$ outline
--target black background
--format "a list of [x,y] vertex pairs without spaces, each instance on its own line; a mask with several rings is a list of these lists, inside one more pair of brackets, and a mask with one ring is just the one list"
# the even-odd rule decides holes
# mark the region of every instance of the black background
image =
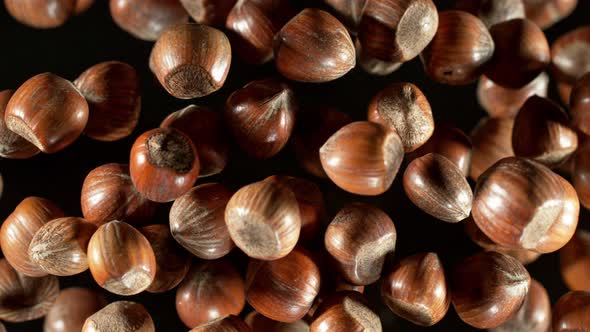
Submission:
[[[128,163],[130,146],[139,134],[158,125],[170,113],[192,103],[208,106],[220,112],[229,93],[250,81],[275,74],[272,64],[261,67],[244,65],[235,54],[229,75],[223,88],[210,96],[190,101],[178,100],[166,93],[149,71],[147,60],[152,44],[134,38],[117,27],[110,17],[107,1],[98,0],[88,12],[71,19],[62,27],[50,30],[36,30],[17,23],[0,5],[0,89],[15,89],[26,80],[36,74],[49,71],[72,80],[88,67],[102,61],[117,60],[127,62],[137,69],[142,79],[142,113],[138,127],[129,138],[113,143],[97,142],[83,136],[65,150],[52,155],[40,155],[28,160],[0,160],[0,170],[5,182],[4,194],[0,201],[0,220],[4,220],[21,200],[32,195],[49,198],[63,208],[67,215],[81,216],[79,199],[81,186],[85,175],[95,167],[110,162]],[[273,174],[286,174],[305,177],[314,180],[324,192],[330,217],[334,215],[342,205],[354,201],[368,202],[381,208],[390,215],[397,229],[398,235],[395,260],[418,252],[433,251],[438,253],[447,269],[464,257],[479,250],[464,234],[462,224],[449,224],[436,220],[417,209],[404,195],[399,176],[389,191],[377,197],[362,197],[343,192],[328,180],[314,178],[306,174],[297,166],[291,149],[287,148],[272,159],[262,162],[247,157],[234,146],[228,166],[222,174],[201,180],[197,183],[217,181],[222,182],[235,189]],[[355,120],[365,120],[367,103],[376,92],[391,82],[408,81],[418,85],[429,99],[437,122],[449,121],[468,133],[485,113],[477,104],[474,84],[463,87],[450,87],[434,83],[424,75],[419,59],[415,59],[388,77],[373,77],[356,68],[341,79],[325,84],[294,84],[303,108],[308,109],[317,104],[333,105],[352,115]],[[378,301],[378,287],[372,286],[365,291],[380,311],[385,331],[471,331],[475,330],[460,321],[452,308],[442,322],[428,329],[418,327],[395,316]],[[162,295],[146,293],[126,298],[143,303],[152,315],[158,331],[188,331],[176,316],[173,291]],[[553,303],[567,291],[559,275],[558,255],[554,253],[542,257],[527,267],[532,276],[546,286]],[[574,14],[546,31],[550,43],[563,33],[590,22],[590,1],[581,0]],[[85,286],[99,290],[111,301],[123,299],[100,289],[92,279],[88,271],[75,277],[60,278],[60,287]],[[42,331],[42,320],[19,324],[7,324],[8,331]],[[162,206],[154,223],[167,223],[168,204]],[[244,269],[244,257],[235,249],[231,256]],[[581,217],[581,227],[589,228],[585,211]],[[558,101],[555,88],[552,83],[550,95]],[[320,3],[314,0],[306,3]]]

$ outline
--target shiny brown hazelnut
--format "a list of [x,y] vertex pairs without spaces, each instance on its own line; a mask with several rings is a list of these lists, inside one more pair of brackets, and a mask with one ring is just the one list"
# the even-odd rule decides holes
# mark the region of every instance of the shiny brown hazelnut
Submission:
[[62,290],[48,312],[44,321],[44,332],[80,332],[87,318],[107,305],[107,302],[103,296],[92,290],[85,288],[72,287]]
[[587,135],[590,135],[590,73],[587,73],[578,80],[571,91],[569,106],[570,104],[570,115],[572,119],[572,127],[582,132]]
[[471,167],[472,151],[472,146],[471,139],[460,129],[444,123],[435,126],[434,132],[430,138],[426,143],[409,155],[410,160],[423,156],[429,153],[435,153],[446,158],[456,165],[464,176],[468,176]]
[[502,247],[494,242],[486,235],[482,232],[474,221],[472,217],[468,217],[463,223],[465,232],[471,240],[479,246],[487,251],[494,251],[514,257],[524,265],[534,262],[542,255],[534,251],[522,249],[510,249]]
[[37,319],[45,316],[50,309],[59,293],[59,283],[57,277],[53,276],[35,277],[29,277],[20,273],[12,267],[6,259],[0,259],[0,319],[7,322],[18,323]]
[[473,145],[473,149],[470,176],[476,182],[480,175],[500,159],[514,155],[512,147],[512,134],[514,123],[514,119],[508,118],[482,118],[471,133],[471,140]]
[[28,197],[19,203],[15,209],[4,221],[0,229],[0,244],[3,254],[6,259],[16,270],[25,275],[33,277],[40,277],[48,274],[36,264],[30,257],[28,253],[29,246],[36,232],[44,225],[51,220],[63,217],[63,213],[61,209],[49,200],[37,197]]
[[372,0],[367,2],[363,10],[358,31],[358,37],[364,51],[370,56],[383,61],[397,63],[407,62],[420,54],[432,40],[436,33],[439,23],[439,17],[435,4],[430,0]]
[[4,0],[5,7],[9,14],[19,22],[35,28],[42,29],[55,28],[64,24],[74,13],[76,6],[76,0]]
[[222,26],[225,24],[227,16],[238,0],[180,0],[181,3],[195,22],[212,26]]
[[440,13],[438,30],[433,40],[421,54],[421,58],[427,75],[437,82],[450,85],[463,85],[468,84],[476,80],[482,72],[486,63],[491,59],[494,52],[494,42],[485,25],[476,17],[464,11],[449,10]]
[[228,74],[231,62],[231,47],[228,39],[224,33],[214,28],[202,25],[187,23],[174,26],[164,31],[153,47],[149,62],[150,68],[162,85],[172,96],[182,99],[189,99],[206,96],[220,89],[223,85]]
[[102,287],[115,294],[122,295],[132,295],[137,294],[148,288],[155,278],[157,265],[153,249],[147,239],[137,230],[128,224],[118,221],[111,221],[99,227],[88,243],[88,262],[90,271],[96,282]]
[[565,18],[571,14],[577,6],[578,0],[522,0],[524,5],[527,18],[533,21],[543,29],[549,28],[549,27]]
[[11,90],[0,91],[0,157],[12,159],[23,159],[33,157],[41,151],[37,147],[22,137],[18,135],[8,128],[5,122],[4,117],[7,105],[14,92]]
[[243,187],[232,196],[225,209],[225,221],[231,237],[235,244],[250,257],[263,260],[275,260],[286,256],[295,246],[299,238],[302,222],[297,200],[291,189],[277,181],[261,181]]
[[240,318],[233,315],[228,315],[230,316],[223,317],[196,327],[188,332],[253,332],[249,326]]
[[486,66],[485,75],[496,83],[502,86],[517,89],[525,86],[543,72],[550,62],[550,51],[548,42],[542,30],[534,23],[526,19],[514,19],[493,25],[490,29],[490,33],[494,41],[495,47],[493,57]]
[[245,293],[244,282],[241,276],[238,272],[228,261],[222,260],[215,260],[193,265],[185,278],[179,286],[176,292],[176,309],[179,316],[186,326],[192,328],[224,317],[228,315],[238,315],[242,310],[245,304]]
[[291,143],[298,162],[305,171],[317,177],[328,178],[321,164],[319,151],[321,147],[328,139],[331,135],[344,126],[352,122],[352,118],[347,114],[328,106],[320,106],[318,108],[302,114],[297,120],[297,124],[292,136]]
[[530,287],[531,279],[529,274],[522,264],[512,257],[495,252],[482,252],[467,258],[457,265],[452,272],[450,280],[452,302],[457,313],[464,322],[479,329],[494,328],[502,324],[515,315],[525,300]]
[[198,151],[200,168],[199,175],[201,177],[211,176],[220,173],[224,169],[228,161],[229,155],[229,148],[222,117],[220,113],[212,111],[205,107],[193,105],[190,105],[167,116],[160,125],[160,127],[169,127],[179,130],[188,136],[192,141]]
[[584,141],[579,147],[574,157],[573,164],[573,169],[571,177],[573,185],[578,195],[581,205],[587,208],[590,208],[590,141]]
[[487,330],[490,332],[547,332],[551,324],[551,306],[548,294],[542,284],[531,278],[531,284],[528,293],[522,306],[514,316],[500,326]]
[[74,142],[80,135],[86,126],[89,113],[88,104],[83,96],[71,82],[51,73],[42,73],[31,78],[19,87],[9,101],[4,114],[7,128],[31,142],[39,149],[46,153],[56,153]]
[[223,185],[218,183],[206,183],[193,188],[176,200],[170,210],[170,230],[175,240],[193,255],[203,259],[216,259],[224,256],[230,252],[235,246],[232,240],[224,219],[226,206],[232,195],[231,191]]
[[337,331],[364,332],[362,331],[381,332],[382,330],[381,321],[378,314],[371,308],[362,294],[352,291],[345,291],[335,293],[326,299],[317,310],[314,316],[310,331],[313,332]]
[[82,332],[155,332],[155,327],[152,318],[144,306],[138,303],[127,301],[118,301],[110,304],[100,310],[87,318],[82,328]]
[[454,5],[455,9],[466,11],[476,16],[489,28],[496,24],[514,19],[525,17],[525,9],[522,0],[457,0]]
[[336,17],[338,17],[342,23],[344,23],[352,34],[355,34],[360,23],[362,16],[364,10],[369,0],[323,0],[335,13]]
[[[574,83],[586,73],[590,71],[590,26],[582,26],[564,34],[554,41],[551,47],[552,70],[557,82],[565,84],[565,90]],[[561,95],[565,97],[567,91],[563,91]]]
[[84,133],[91,138],[101,141],[115,141],[129,136],[135,128],[139,120],[141,104],[140,86],[139,77],[135,69],[128,64],[116,61],[109,61],[96,64],[85,71],[73,82],[84,96],[89,106],[89,117]]
[[579,229],[572,238],[560,251],[560,258],[561,274],[564,281],[570,290],[590,291],[590,281],[588,278],[590,271],[590,232],[580,229]]
[[198,155],[195,147],[190,138],[178,130],[171,128],[158,128],[146,132],[137,138],[131,150],[130,159],[130,176],[137,190],[149,200],[157,202],[167,202],[172,201],[187,192],[198,178],[200,167]]
[[383,301],[395,314],[420,326],[432,326],[445,317],[450,305],[450,292],[448,288],[443,267],[436,253],[425,253],[411,256],[403,259],[395,266],[385,274],[381,288],[381,297]]
[[590,324],[590,292],[580,291],[572,291],[562,296],[554,306],[552,322],[553,332],[562,332],[579,331],[586,332]]
[[394,83],[382,90],[373,97],[368,108],[368,117],[369,121],[375,122],[395,131],[399,135],[406,153],[413,151],[421,146],[429,139],[433,132],[435,126],[430,105],[426,97],[418,87],[413,84],[401,82],[402,83]]
[[578,136],[575,130],[569,127],[569,120],[567,114],[560,106],[549,99],[536,96],[532,96],[527,100],[518,113],[515,119],[512,136],[512,144],[513,150],[516,156],[529,158],[539,162],[549,167],[555,167],[564,163],[571,157],[578,147]]
[[437,154],[430,153],[426,155],[415,159],[406,168],[403,179],[403,187],[408,198],[419,208],[423,211],[441,220],[452,223],[458,222],[465,219],[470,215],[473,197],[472,191],[467,180],[459,168],[447,158]]
[[312,258],[306,251],[297,248],[286,256],[277,260],[271,261],[251,260],[249,264],[246,279],[246,294],[248,303],[258,312],[267,317],[277,321],[291,323],[302,319],[311,307],[315,298],[319,293],[321,277],[319,269]]
[[155,293],[162,293],[170,290],[176,287],[185,277],[189,269],[191,260],[187,252],[183,250],[173,238],[167,225],[157,224],[141,227],[139,230],[149,242],[154,252],[156,263],[156,271],[155,278],[147,289],[148,292]]
[[294,194],[297,201],[301,219],[301,229],[299,239],[299,243],[304,244],[312,244],[317,238],[323,228],[326,216],[325,205],[323,194],[319,187],[313,182],[302,178],[280,175],[272,175],[263,181],[277,181],[288,187]]
[[404,150],[402,142],[399,136],[396,132],[376,123],[360,121],[351,123],[341,128],[330,137],[320,149],[320,159],[324,170],[330,179],[342,189],[355,194],[364,195],[379,195],[388,190],[397,174],[404,155]]
[[522,106],[529,97],[536,95],[543,97],[547,96],[549,81],[549,76],[543,72],[533,80],[522,88],[516,89],[506,88],[495,83],[484,75],[480,77],[477,87],[477,97],[480,105],[491,117],[504,118],[514,118]]
[[294,92],[288,84],[278,79],[270,78],[250,82],[230,95],[226,102],[224,115],[226,124],[233,134],[236,142],[245,152],[254,157],[260,159],[270,158],[280,152],[287,143],[292,133],[295,122],[298,105]]
[[297,81],[318,83],[330,81],[340,78],[350,71],[355,65],[355,49],[351,38],[344,25],[329,13],[318,9],[306,8],[284,25],[274,38],[274,48],[275,64],[278,71],[288,79]]
[[31,260],[47,273],[58,276],[69,276],[83,272],[88,269],[87,251],[88,243],[91,237],[97,229],[96,225],[88,222],[82,218],[72,217],[65,217],[52,220],[42,226],[34,235],[29,246],[28,253]]
[[137,38],[149,41],[155,41],[167,28],[176,24],[181,24],[188,21],[188,14],[181,4],[179,0],[110,0],[110,12],[114,21],[119,27]]
[[109,221],[116,220],[123,221],[134,224],[140,224],[146,222],[154,215],[157,205],[149,200],[139,193],[133,184],[129,172],[129,166],[125,164],[118,164],[113,163],[100,166],[92,170],[86,177],[83,183],[81,194],[81,208],[85,219],[90,222],[101,225]]
[[474,196],[472,212],[473,218],[478,227],[494,242],[506,248],[533,250],[540,253],[547,253],[555,251],[562,247],[572,238],[578,222],[579,204],[575,190],[567,181],[546,167],[529,159],[514,157],[508,157],[499,161],[482,174],[478,180]]
[[228,14],[226,24],[226,28],[233,33],[234,40],[232,40],[234,48],[246,62],[254,64],[262,64],[270,61],[273,57],[273,39],[276,33],[297,13],[290,0],[243,0],[238,2]]
[[397,236],[394,224],[387,214],[375,207],[362,203],[352,203],[342,208],[330,223],[325,233],[324,246],[334,261],[337,269],[346,280],[357,285],[368,285],[377,281],[380,277],[386,257],[394,252]]
[[[401,67],[403,63],[395,62],[390,62],[381,60],[374,57],[364,50],[358,39],[355,40],[356,54],[357,58],[356,61],[358,66],[362,69],[369,74],[377,76],[386,76],[392,73]],[[350,1],[354,3],[354,0]]]
[[308,323],[303,320],[299,320],[291,323],[280,322],[272,320],[255,311],[252,311],[246,316],[245,321],[248,326],[254,331],[277,332],[309,332],[309,327]]

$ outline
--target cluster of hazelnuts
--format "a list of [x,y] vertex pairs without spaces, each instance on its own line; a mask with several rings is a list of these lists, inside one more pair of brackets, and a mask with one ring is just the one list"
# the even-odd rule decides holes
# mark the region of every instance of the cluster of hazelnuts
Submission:
[[[581,27],[562,36],[550,46],[543,30],[573,12],[576,0],[456,0],[453,10],[438,11],[434,0],[324,0],[322,9],[300,8],[291,0],[110,0],[111,17],[122,29],[141,39],[155,41],[148,65],[167,93],[184,100],[210,95],[223,86],[231,65],[232,48],[248,63],[259,65],[272,61],[283,78],[256,79],[230,95],[222,115],[195,104],[168,115],[159,126],[140,135],[131,148],[129,164],[105,164],[89,172],[81,188],[82,217],[68,217],[51,201],[38,197],[26,197],[2,223],[0,231],[0,321],[19,322],[45,317],[45,331],[155,332],[154,322],[143,305],[125,300],[108,304],[100,294],[82,287],[59,291],[57,276],[72,276],[88,270],[98,285],[110,292],[127,297],[144,291],[159,293],[176,289],[177,315],[194,332],[383,331],[379,316],[362,294],[365,286],[381,281],[381,299],[396,315],[422,326],[432,326],[444,318],[452,304],[460,319],[474,327],[494,331],[565,332],[590,330],[590,233],[577,228],[580,205],[590,206],[590,73],[590,27]],[[114,141],[131,135],[140,117],[140,80],[133,66],[111,60],[89,68],[72,82],[51,73],[38,74],[13,91],[0,91],[0,157],[17,159],[61,151],[83,134],[100,141]],[[313,181],[277,174],[234,191],[219,182],[194,185],[197,179],[223,172],[229,156],[227,129],[244,152],[261,161],[276,155],[290,142],[302,168],[313,176],[328,178],[341,189],[357,195],[376,196],[388,191],[406,159],[402,189],[420,210],[446,223],[463,222],[467,235],[485,250],[446,270],[437,253],[427,252],[405,257],[390,267],[384,262],[395,251],[397,231],[389,215],[368,203],[345,204],[327,225],[323,194]],[[393,83],[377,93],[367,106],[367,121],[354,122],[347,114],[327,108],[306,119],[298,114],[298,96],[287,80],[319,84],[341,78],[358,64],[372,75],[387,75],[419,55],[428,77],[447,86],[478,82],[477,98],[488,114],[469,136],[451,125],[435,125],[428,99],[414,83]],[[93,3],[80,0],[4,0],[8,12],[20,22],[38,28],[57,27]],[[561,274],[570,291],[551,308],[546,290],[523,267],[541,255],[560,250]],[[236,247],[249,257],[246,278],[224,257]],[[172,202],[168,225],[151,224],[158,203]],[[549,69],[569,112],[546,97],[549,81]],[[256,310],[240,319],[246,301]],[[473,191],[467,177],[477,182]],[[193,255],[202,261],[192,264]]]

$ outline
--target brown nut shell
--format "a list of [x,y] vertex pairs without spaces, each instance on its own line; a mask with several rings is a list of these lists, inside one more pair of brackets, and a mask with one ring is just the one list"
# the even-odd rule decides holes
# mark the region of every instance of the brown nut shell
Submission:
[[104,297],[98,293],[90,289],[84,288],[72,287],[62,290],[59,294],[45,318],[43,328],[43,332],[80,332],[87,318],[104,307],[108,303]]
[[376,332],[381,332],[382,328],[381,321],[377,313],[369,306],[368,302],[361,293],[351,291],[335,292],[323,302],[315,314],[311,326],[310,332],[336,331],[363,332],[367,331]]
[[463,85],[468,84],[476,80],[482,72],[486,63],[491,59],[494,52],[494,42],[485,25],[476,17],[464,11],[451,10],[439,12],[439,24],[437,32],[433,40],[421,54],[421,58],[427,75],[437,82],[450,85]]
[[394,252],[397,236],[395,227],[389,216],[379,209],[364,203],[352,203],[342,208],[330,223],[325,233],[324,244],[341,275],[348,281],[356,285],[368,285],[374,283],[380,278],[386,256]]
[[532,96],[527,100],[518,113],[515,119],[512,136],[512,147],[516,156],[530,158],[552,168],[560,165],[564,163],[571,157],[578,147],[578,136],[575,130],[570,128],[568,116],[562,108],[557,104],[549,99],[536,96]]
[[28,250],[29,256],[40,268],[50,274],[58,276],[69,276],[84,272],[88,269],[87,250],[89,241],[91,237],[97,229],[96,225],[88,222],[82,218],[72,217],[65,217],[52,220],[44,225],[37,231],[32,239]]
[[225,220],[231,237],[235,244],[250,257],[263,260],[275,260],[286,256],[295,246],[299,238],[302,222],[297,200],[293,192],[287,186],[276,181],[261,181],[243,187],[234,194],[227,204],[225,211]]
[[454,223],[465,219],[470,215],[473,197],[471,188],[467,180],[458,167],[445,157],[432,153],[426,155],[415,159],[406,168],[403,179],[403,186],[407,196],[413,203],[423,211],[443,221]]
[[120,295],[132,295],[137,294],[148,288],[155,278],[157,265],[153,249],[147,239],[137,230],[128,224],[117,221],[111,221],[101,226],[91,238],[88,247],[88,261],[90,271],[96,282],[102,287],[113,293]]
[[100,225],[106,222],[114,220],[124,221],[133,224],[138,224],[145,223],[154,215],[157,204],[149,200],[137,191],[130,177],[128,165],[111,163],[100,166],[91,171],[86,177],[83,184],[81,194],[81,206],[84,217],[87,221]]
[[72,144],[80,135],[87,124],[89,113],[88,103],[80,92],[71,82],[52,73],[43,73],[30,78],[19,87],[9,101],[4,114],[6,127],[34,144],[37,148],[46,153],[55,153]]
[[22,137],[10,130],[6,125],[4,118],[7,104],[15,91],[10,90],[0,91],[0,157],[12,159],[23,159],[33,157],[41,151],[37,147]]
[[64,24],[74,13],[77,0],[54,0],[50,1],[46,0],[4,0],[5,7],[9,14],[19,22],[35,28],[42,29],[56,28]]
[[87,100],[89,107],[89,117],[84,132],[87,136],[100,141],[116,141],[131,135],[139,120],[141,105],[140,82],[138,74],[134,68],[128,64],[116,61],[109,61],[96,64],[85,71],[73,82]]
[[223,86],[231,64],[231,47],[228,39],[224,33],[214,28],[197,24],[187,23],[173,26],[163,32],[156,42],[150,55],[149,64],[150,68],[165,89],[173,96],[180,99],[189,99],[206,96],[218,90]]
[[552,322],[553,332],[586,331],[590,325],[590,292],[580,291],[572,291],[562,296],[554,306]]
[[397,63],[407,62],[420,54],[432,40],[436,34],[439,23],[438,13],[435,4],[430,0],[378,0],[376,1],[368,1],[363,9],[359,27],[358,37],[364,51],[370,56],[383,61]]
[[389,130],[383,126],[372,122],[359,121],[346,125],[332,135],[320,149],[320,159],[325,172],[332,181],[341,188],[352,193],[362,195],[380,195],[389,189],[400,167],[404,154],[403,144],[398,134],[394,130]]
[[48,274],[36,264],[30,257],[28,253],[30,244],[35,234],[40,228],[51,220],[64,216],[62,210],[52,202],[44,198],[36,197],[28,197],[19,203],[15,209],[4,221],[0,229],[0,244],[3,254],[6,259],[16,270],[25,275],[33,277],[40,277]]
[[236,142],[246,153],[258,159],[267,159],[279,153],[287,143],[293,130],[298,109],[298,103],[293,90],[290,85],[280,80],[272,78],[253,81],[231,94],[225,104],[224,118],[227,126],[233,134]]
[[466,323],[479,329],[494,328],[505,322],[518,312],[525,299],[530,287],[531,278],[524,266],[514,258],[506,255],[494,252],[483,252],[467,258],[457,265],[451,274],[451,294],[454,307],[460,318]]
[[396,314],[420,326],[432,326],[445,317],[450,305],[450,294],[442,265],[436,253],[425,253],[411,256],[403,259],[385,274],[381,288],[381,297],[384,303]]
[[431,136],[435,127],[430,105],[426,97],[418,87],[410,83],[393,83],[374,96],[369,105],[368,116],[369,121],[379,123],[397,132],[400,137],[406,153],[415,150],[424,144]]
[[[248,303],[258,312],[267,317],[277,321],[292,323],[301,319],[307,314],[319,292],[321,278],[319,269],[312,258],[306,251],[297,248],[288,255],[278,260],[270,261],[251,260],[249,264],[246,279],[246,293]],[[297,278],[292,277],[297,274]]]
[[149,200],[157,202],[167,202],[172,201],[187,192],[191,188],[198,177],[200,169],[200,165],[196,149],[190,138],[178,130],[170,128],[158,128],[146,132],[137,138],[131,150],[130,157],[130,176],[137,190]]
[[175,240],[187,250],[197,257],[204,259],[217,259],[226,255],[235,247],[225,222],[225,212],[226,206],[232,195],[231,191],[223,185],[218,183],[208,183],[194,187],[175,201],[170,210],[170,230]]
[[53,276],[35,277],[29,277],[22,274],[13,268],[6,259],[0,259],[0,319],[7,322],[18,323],[37,319],[43,317],[50,309],[59,293],[59,283],[57,277]]
[[242,310],[245,304],[246,298],[244,285],[244,281],[238,271],[227,260],[215,260],[193,265],[185,278],[176,290],[176,309],[179,316],[186,326],[190,328],[202,325],[215,320],[220,319],[228,315],[238,315]]
[[534,250],[540,253],[547,253],[555,251],[562,247],[572,238],[578,222],[579,206],[577,194],[569,182],[539,163],[523,158],[509,157],[501,160],[480,176],[475,191],[472,212],[473,218],[480,229],[491,239],[496,243],[506,248]]
[[110,0],[110,12],[113,19],[119,27],[137,38],[148,41],[155,41],[167,28],[176,24],[181,24],[188,21],[188,15],[179,0]]
[[498,327],[488,330],[491,332],[545,332],[550,331],[551,321],[551,304],[546,289],[537,281],[532,278],[530,289],[522,306],[518,312],[510,319]]
[[143,305],[134,302],[126,301],[118,301],[110,304],[100,310],[87,318],[81,332],[155,332],[155,327],[152,318]]
[[275,64],[278,71],[288,79],[297,81],[318,83],[330,81],[340,78],[350,71],[356,65],[355,47],[347,30],[337,19],[327,12],[318,9],[306,8],[284,25],[274,38],[274,48]]

